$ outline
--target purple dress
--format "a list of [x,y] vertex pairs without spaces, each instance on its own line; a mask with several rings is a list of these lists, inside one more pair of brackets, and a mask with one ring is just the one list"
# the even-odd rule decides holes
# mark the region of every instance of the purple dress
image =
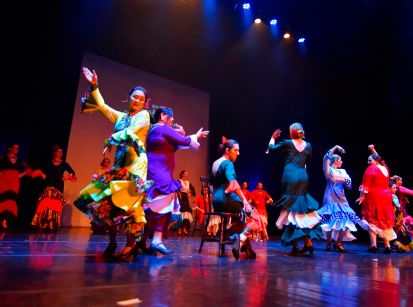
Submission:
[[152,199],[160,195],[167,195],[179,191],[181,188],[181,183],[177,180],[173,179],[173,174],[175,167],[175,152],[181,148],[195,148],[196,146],[194,139],[190,136],[183,136],[170,126],[165,124],[156,124],[151,126],[147,141],[148,171],[147,179],[155,182],[147,192],[147,196]]

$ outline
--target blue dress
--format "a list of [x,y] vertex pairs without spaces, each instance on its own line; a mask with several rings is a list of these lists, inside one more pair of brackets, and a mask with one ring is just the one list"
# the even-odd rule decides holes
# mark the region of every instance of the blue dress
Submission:
[[349,205],[344,192],[345,188],[351,189],[351,179],[345,170],[334,168],[328,165],[327,161],[331,154],[330,150],[324,157],[323,162],[323,166],[324,172],[327,182],[323,200],[323,207],[317,211],[322,218],[320,224],[324,233],[332,230],[332,239],[337,240],[340,230],[347,231],[342,241],[350,241],[356,239],[349,231],[357,231],[355,224],[359,223],[360,219]]
[[304,150],[300,152],[296,148],[292,140],[285,140],[275,144],[270,144],[268,149],[280,151],[284,159],[284,169],[282,179],[282,184],[283,194],[280,200],[276,201],[276,205],[281,208],[281,212],[276,224],[280,230],[285,224],[287,227],[284,232],[281,239],[283,245],[291,245],[295,239],[306,237],[313,239],[320,239],[322,234],[321,229],[317,224],[321,218],[316,211],[319,207],[319,203],[307,193],[308,189],[308,177],[306,169],[307,161],[311,158],[312,150],[311,144],[307,142]]

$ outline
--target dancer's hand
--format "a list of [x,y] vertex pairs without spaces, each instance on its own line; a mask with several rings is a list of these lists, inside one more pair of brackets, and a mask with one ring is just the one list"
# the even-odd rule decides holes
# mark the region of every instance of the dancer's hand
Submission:
[[203,129],[204,128],[200,128],[197,132],[196,135],[197,139],[204,138],[206,138],[208,136],[209,132],[210,131],[205,130],[204,132]]
[[98,83],[98,78],[96,73],[94,69],[93,72],[93,74],[88,68],[84,67],[82,68],[82,72],[85,78],[89,83],[91,86],[96,87]]
[[183,127],[184,126],[182,126],[178,124],[173,124],[173,128],[179,133],[184,136],[186,135],[186,133]]
[[278,129],[274,131],[272,135],[272,138],[276,139],[280,136],[282,131],[280,130],[282,129]]
[[342,154],[345,154],[345,152],[344,148],[340,147],[342,146],[337,145],[335,146],[337,151]]
[[365,196],[363,195],[362,195],[356,200],[356,204],[357,202],[360,206],[365,200]]

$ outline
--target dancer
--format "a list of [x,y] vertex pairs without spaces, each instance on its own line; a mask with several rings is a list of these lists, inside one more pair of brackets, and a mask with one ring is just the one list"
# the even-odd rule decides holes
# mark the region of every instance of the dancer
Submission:
[[377,243],[377,235],[383,238],[385,247],[384,254],[391,254],[390,241],[396,239],[396,234],[393,229],[394,221],[394,209],[392,203],[392,196],[389,187],[389,169],[382,159],[377,153],[373,145],[369,145],[368,147],[372,154],[368,158],[368,166],[364,173],[362,183],[360,187],[360,197],[356,200],[361,206],[361,212],[363,219],[360,226],[368,230],[370,239],[370,246],[368,251],[374,253],[378,252]]
[[148,190],[147,195],[150,201],[144,205],[148,223],[145,228],[146,235],[152,236],[152,241],[150,245],[150,250],[164,254],[170,254],[174,252],[166,248],[163,242],[164,233],[167,231],[172,212],[179,211],[179,203],[177,197],[177,193],[182,187],[180,181],[173,179],[173,174],[175,167],[175,152],[180,148],[188,148],[196,150],[200,147],[198,140],[207,137],[209,133],[201,128],[195,135],[185,136],[183,127],[178,125],[173,128],[172,125],[174,120],[173,115],[173,110],[166,107],[159,107],[155,112],[153,119],[154,124],[151,127],[147,141],[148,155],[148,179],[154,182],[153,186]]
[[397,191],[398,185],[396,182],[399,176],[390,177],[396,181],[390,180],[390,190],[392,194],[392,203],[395,209],[395,220],[394,231],[396,232],[397,238],[394,242],[393,240],[392,248],[401,253],[413,250],[413,243],[411,230],[408,227],[404,222],[403,213],[401,209],[401,205],[397,196]]
[[92,181],[95,181],[100,179],[105,175],[107,174],[110,169],[110,164],[111,162],[109,158],[105,157],[106,158],[103,158],[100,164],[100,167],[97,169],[96,170],[92,176]]
[[60,226],[60,222],[63,206],[65,202],[63,195],[64,187],[64,181],[69,181],[76,182],[77,178],[73,169],[63,158],[64,153],[62,147],[55,145],[52,151],[52,159],[41,169],[33,171],[33,177],[40,176],[45,180],[46,188],[41,193],[39,197],[35,214],[32,220],[31,224],[41,230],[52,231],[56,233]]
[[128,95],[129,112],[119,112],[106,104],[98,87],[98,78],[95,71],[91,72],[88,68],[83,68],[83,75],[90,85],[87,95],[82,101],[82,112],[92,112],[98,110],[110,121],[114,124],[114,132],[105,142],[104,154],[108,152],[113,145],[117,146],[114,164],[110,171],[100,179],[90,184],[80,192],[81,196],[73,203],[96,223],[106,225],[109,231],[110,241],[104,253],[104,257],[110,257],[114,255],[117,246],[116,237],[118,230],[123,229],[127,236],[126,245],[121,252],[115,259],[120,260],[130,260],[135,258],[139,248],[145,248],[139,243],[142,237],[143,228],[146,221],[142,206],[142,202],[145,197],[145,192],[151,183],[146,181],[147,173],[147,160],[145,144],[150,125],[150,118],[149,113],[146,109],[148,101],[148,95],[145,89],[139,86],[132,89]]
[[[194,201],[194,206],[193,210],[196,212],[197,220],[202,226],[205,218],[205,213],[211,212],[211,213],[215,212],[212,206],[212,196],[209,192],[208,186],[205,186],[201,191],[201,195],[197,196]],[[207,228],[207,234],[210,236],[216,236],[220,222],[220,217],[216,215],[210,215],[209,222]],[[207,198],[209,194],[209,199]]]
[[399,200],[400,204],[400,211],[402,212],[403,216],[405,219],[410,217],[411,220],[411,218],[407,211],[407,205],[409,204],[409,200],[406,196],[413,196],[413,190],[407,188],[403,186],[403,178],[397,175],[393,175],[390,179],[392,182],[396,183],[397,189],[395,190],[397,190],[396,194]]
[[184,235],[189,235],[190,225],[193,222],[192,211],[190,203],[190,199],[196,196],[195,190],[193,186],[188,179],[189,172],[185,170],[181,170],[179,177],[179,180],[182,186],[178,193],[178,197],[180,204],[180,211],[182,215],[182,226],[178,230],[179,235],[181,232],[181,228]]
[[[240,213],[240,217],[236,218],[232,218],[232,231],[235,233],[230,238],[234,239],[234,243],[232,249],[233,256],[238,260],[240,256],[240,251],[245,251],[247,258],[256,259],[256,254],[252,248],[249,238],[256,238],[258,233],[261,232],[264,226],[258,214],[253,211],[253,207],[249,204],[242,191],[236,179],[236,175],[234,167],[234,163],[237,159],[239,154],[239,145],[237,141],[223,137],[219,150],[222,156],[213,163],[212,170],[211,182],[213,186],[213,206],[215,211],[219,212]],[[246,222],[242,221],[241,214],[248,214],[250,215]]]
[[262,231],[259,235],[259,238],[262,242],[262,240],[266,240],[270,237],[268,237],[267,228],[266,230],[268,223],[268,214],[266,209],[266,205],[271,205],[273,202],[273,200],[269,194],[264,190],[263,189],[263,185],[260,181],[257,185],[257,189],[252,192],[251,194],[252,204],[253,206],[256,210],[259,215],[260,213],[261,220],[263,221],[264,227]]
[[[314,248],[311,241],[313,239],[320,239],[322,234],[320,226],[317,225],[321,218],[316,211],[319,206],[318,202],[307,193],[308,187],[308,177],[306,169],[306,165],[312,154],[312,148],[309,142],[304,141],[304,131],[301,123],[294,123],[289,128],[291,140],[285,140],[275,144],[275,140],[279,138],[282,130],[279,129],[274,132],[268,146],[268,150],[280,150],[284,157],[284,170],[282,179],[283,195],[281,199],[276,202],[276,205],[282,208],[281,212],[276,224],[279,229],[282,229],[284,225],[288,225],[281,238],[283,246],[293,245],[291,255],[295,256],[307,252],[313,255]],[[303,237],[305,241],[302,249],[298,250],[298,240]]]
[[251,193],[248,189],[248,184],[245,180],[241,185],[241,190],[247,200],[251,205],[252,202]]
[[343,162],[341,157],[334,153],[337,151],[342,154],[346,153],[341,146],[336,145],[327,152],[323,159],[323,169],[327,184],[324,195],[323,202],[323,207],[317,211],[322,218],[320,224],[327,241],[326,250],[331,252],[331,243],[333,239],[336,242],[333,246],[334,250],[338,250],[340,252],[345,253],[348,251],[342,246],[342,241],[351,241],[356,239],[349,231],[357,231],[355,224],[359,223],[360,219],[349,205],[345,195],[344,188],[351,189],[351,179],[345,170],[341,168]]
[[5,156],[0,156],[0,230],[4,230],[8,229],[11,223],[16,220],[18,213],[17,201],[20,188],[20,178],[31,175],[32,171],[29,165],[25,161],[18,157],[19,151],[19,146],[16,142],[9,145]]

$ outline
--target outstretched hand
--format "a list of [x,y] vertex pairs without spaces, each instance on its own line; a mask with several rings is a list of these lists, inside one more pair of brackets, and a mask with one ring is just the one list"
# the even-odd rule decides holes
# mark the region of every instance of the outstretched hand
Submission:
[[208,130],[203,131],[203,128],[201,128],[197,131],[196,135],[197,139],[204,138],[206,138],[208,136],[209,132]]
[[84,67],[82,68],[82,72],[85,78],[89,83],[92,86],[97,86],[98,82],[98,78],[96,73],[94,69],[93,72],[93,74],[88,68]]
[[359,197],[356,201],[356,204],[357,202],[360,206],[365,200],[365,196],[363,195]]
[[368,144],[368,148],[371,152],[372,151],[375,149],[373,144],[369,145]]
[[281,134],[281,129],[278,129],[274,131],[272,135],[272,138],[277,139]]

